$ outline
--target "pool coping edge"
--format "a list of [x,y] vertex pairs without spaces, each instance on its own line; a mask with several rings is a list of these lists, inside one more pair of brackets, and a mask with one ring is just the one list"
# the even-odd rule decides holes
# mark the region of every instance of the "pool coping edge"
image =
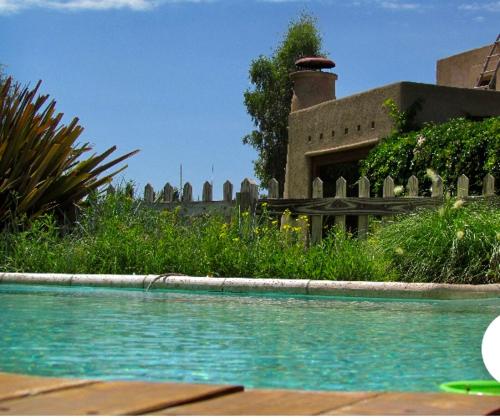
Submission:
[[218,292],[237,293],[275,293],[300,295],[345,297],[435,299],[449,300],[454,299],[473,299],[496,298],[500,297],[500,284],[470,285],[432,283],[373,282],[365,281],[343,281],[296,279],[225,278],[184,276],[172,275],[125,275],[91,274],[31,273],[14,273],[0,272],[0,283],[12,284],[110,287],[144,289],[142,290],[157,289]]

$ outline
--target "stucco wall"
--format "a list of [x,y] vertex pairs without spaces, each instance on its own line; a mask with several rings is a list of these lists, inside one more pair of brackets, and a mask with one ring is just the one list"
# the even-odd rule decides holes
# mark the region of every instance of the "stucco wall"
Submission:
[[381,104],[388,98],[393,98],[400,106],[401,85],[397,83],[338,100],[329,101],[306,109],[291,113],[289,117],[289,139],[285,188],[285,197],[294,198],[306,198],[310,196],[311,180],[311,157],[306,156],[306,153],[311,153],[323,154],[330,153],[333,148],[351,147],[384,136],[389,133],[392,127],[392,123]]
[[400,109],[406,109],[418,99],[423,99],[423,109],[417,116],[416,121],[421,123],[426,121],[443,122],[455,116],[472,116],[477,117],[500,115],[500,92],[456,88],[407,82],[399,82],[338,100],[329,101],[289,114],[289,139],[285,187],[285,198],[310,198],[312,178],[312,160],[316,156],[323,156],[359,147],[374,146],[379,139],[389,134],[392,128],[392,122],[382,104],[387,98],[392,98]]
[[[449,57],[437,61],[436,78],[437,85],[456,87],[473,88],[475,85],[482,69],[487,56],[489,53],[492,45],[483,47],[468,51]],[[496,81],[496,91],[500,90],[499,72]],[[496,63],[493,58],[490,64]]]

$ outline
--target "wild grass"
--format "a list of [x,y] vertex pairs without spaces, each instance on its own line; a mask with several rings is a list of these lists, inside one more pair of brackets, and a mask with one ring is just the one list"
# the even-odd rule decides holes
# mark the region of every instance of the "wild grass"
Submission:
[[304,246],[300,231],[297,227],[280,230],[278,222],[267,214],[254,218],[247,213],[234,213],[230,221],[216,214],[187,219],[176,212],[159,212],[144,206],[124,193],[119,192],[114,195],[101,198],[83,212],[75,228],[70,233],[62,234],[51,216],[45,216],[34,221],[29,230],[17,233],[4,233],[0,258],[0,271],[129,274],[156,274],[172,272],[196,276],[327,279],[358,280],[392,280],[387,262],[376,257],[367,243],[358,241],[343,233],[334,232],[320,245],[308,248]]
[[375,247],[391,261],[391,267],[397,271],[400,281],[411,282],[425,282],[430,281],[446,283],[467,283],[472,284],[500,282],[500,208],[492,203],[466,203],[461,200],[447,200],[443,206],[437,210],[425,210],[411,216],[397,218],[395,222],[377,231]]
[[500,249],[500,209],[486,204],[466,204],[449,201],[440,210],[426,211],[399,218],[374,230],[367,241],[359,241],[348,234],[333,229],[320,245],[304,247],[301,229],[296,227],[280,230],[278,221],[265,213],[257,218],[235,212],[229,221],[217,214],[193,218],[182,217],[178,211],[161,212],[145,207],[122,191],[114,195],[98,198],[81,215],[77,223],[70,232],[62,232],[52,217],[44,216],[34,221],[28,231],[3,233],[0,249],[0,271],[137,274],[179,273],[196,276],[350,280],[469,283],[488,283],[500,281],[499,269]]

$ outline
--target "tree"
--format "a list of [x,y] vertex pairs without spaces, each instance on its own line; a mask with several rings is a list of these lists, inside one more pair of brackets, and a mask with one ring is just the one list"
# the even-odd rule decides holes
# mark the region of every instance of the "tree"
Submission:
[[243,138],[243,144],[249,144],[258,151],[258,157],[254,162],[255,173],[263,185],[268,185],[270,179],[274,177],[279,181],[281,192],[284,185],[288,138],[287,128],[292,96],[292,83],[290,77],[290,73],[295,70],[295,62],[299,57],[321,55],[321,48],[322,40],[316,25],[316,20],[308,14],[302,14],[298,20],[291,22],[283,39],[270,58],[261,55],[251,63],[249,73],[251,82],[254,86],[254,90],[246,90],[244,94],[244,103],[256,129]]

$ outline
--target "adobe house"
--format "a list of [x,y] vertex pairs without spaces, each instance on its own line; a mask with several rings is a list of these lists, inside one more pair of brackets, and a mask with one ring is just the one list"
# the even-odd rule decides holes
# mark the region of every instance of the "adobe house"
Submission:
[[402,81],[336,100],[335,93],[336,74],[322,70],[334,67],[334,63],[324,58],[315,57],[297,60],[298,71],[291,74],[294,85],[294,92],[289,119],[289,139],[284,194],[285,198],[310,198],[312,180],[318,176],[324,181],[324,196],[335,196],[335,180],[340,176],[344,176],[351,187],[348,195],[355,195],[354,182],[359,178],[358,163],[379,141],[391,132],[393,125],[383,104],[388,98],[392,98],[400,110],[407,110],[417,101],[421,101],[422,108],[415,117],[415,123],[434,122],[444,122],[454,117],[481,118],[500,115],[500,85],[498,68],[500,45],[498,38],[494,44],[442,59],[437,62],[436,85]]

